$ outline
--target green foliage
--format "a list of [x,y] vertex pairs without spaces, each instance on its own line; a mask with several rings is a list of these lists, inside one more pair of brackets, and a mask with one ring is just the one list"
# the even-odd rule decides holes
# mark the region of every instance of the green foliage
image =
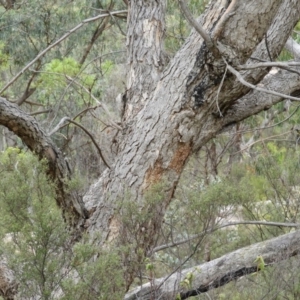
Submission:
[[62,288],[64,292],[64,296],[60,299],[67,300],[79,300],[83,299],[88,300],[99,299],[123,299],[124,294],[123,279],[123,273],[120,267],[121,263],[117,250],[113,251],[99,251],[99,247],[93,246],[87,242],[76,244],[73,250],[73,254],[72,265],[76,271],[77,275],[75,279],[67,279],[62,281]]
[[37,84],[41,88],[43,88],[44,93],[44,97],[47,98],[52,94],[54,89],[61,89],[66,88],[71,81],[74,80],[84,87],[88,88],[92,86],[95,80],[95,75],[89,75],[80,71],[81,67],[77,61],[73,58],[69,57],[66,57],[61,60],[59,59],[54,59],[49,63],[45,65],[44,70]]
[[58,287],[59,283],[63,276],[62,261],[64,263],[70,253],[62,251],[67,245],[69,235],[65,228],[60,212],[56,206],[54,199],[54,186],[50,184],[45,175],[45,166],[43,162],[38,162],[37,158],[30,154],[14,148],[8,148],[5,152],[0,155],[0,171],[2,175],[0,179],[0,203],[2,214],[0,220],[0,232],[2,240],[6,241],[0,245],[1,253],[7,257],[10,268],[15,272],[16,278],[19,283],[19,290],[22,295],[22,299],[27,299],[36,295],[40,295],[44,299],[50,299],[52,291]]
[[263,271],[265,268],[265,263],[263,258],[261,255],[257,257],[254,262],[257,263],[257,270],[259,271]]
[[[18,4],[18,9],[12,9],[7,11],[1,15],[0,26],[5,29],[0,31],[0,39],[5,42],[5,49],[13,59],[13,63],[21,66],[25,63],[33,59],[41,50],[45,48],[53,41],[61,36],[63,32],[62,29],[66,28],[70,29],[71,25],[78,23],[81,17],[78,12],[75,5],[72,4],[68,1],[59,1],[59,4],[56,0],[46,1],[41,0],[33,1],[31,0]],[[61,55],[69,51],[67,44],[65,44],[65,47],[61,48]],[[59,52],[54,53],[58,54]]]
[[101,68],[103,73],[107,75],[110,75],[112,71],[114,66],[114,62],[110,60],[106,60],[105,62],[101,64]]
[[5,70],[9,67],[9,55],[4,51],[5,45],[3,42],[0,42],[0,70],[4,71]]
[[187,289],[191,289],[192,285],[192,282],[194,278],[194,276],[192,272],[188,272],[190,273],[187,273],[185,277],[180,283],[180,285]]
[[[99,251],[99,247],[90,245],[86,240],[71,247],[71,237],[62,218],[61,213],[55,202],[55,188],[48,180],[45,174],[45,163],[40,161],[33,155],[16,148],[9,148],[4,152],[0,154],[0,205],[2,214],[0,220],[0,239],[5,242],[0,243],[0,254],[5,257],[10,268],[14,271],[16,279],[19,284],[18,290],[23,299],[31,299],[35,297],[42,299],[57,299],[59,294],[61,299],[92,299],[122,299],[123,293],[123,274],[120,265],[120,258],[118,250],[112,251]],[[72,181],[69,188],[76,184]],[[97,291],[93,288],[97,286]]]

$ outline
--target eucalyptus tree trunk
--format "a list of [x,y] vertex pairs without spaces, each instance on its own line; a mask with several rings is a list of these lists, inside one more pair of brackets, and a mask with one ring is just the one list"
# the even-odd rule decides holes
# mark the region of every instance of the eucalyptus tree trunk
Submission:
[[[256,0],[250,1],[232,0],[233,5],[229,6],[229,1],[219,0],[212,1],[198,21],[213,41],[213,48],[209,47],[197,31],[193,30],[184,44],[166,67],[163,48],[166,0],[131,0],[129,4],[127,43],[128,49],[128,67],[127,90],[124,96],[125,113],[123,117],[122,132],[119,132],[117,154],[113,162],[83,198],[84,207],[80,199],[65,193],[64,177],[67,173],[64,160],[59,151],[34,121],[28,119],[27,115],[3,99],[0,99],[1,109],[7,113],[4,117],[0,110],[0,122],[22,138],[31,149],[49,160],[49,171],[53,178],[59,178],[57,187],[58,203],[62,208],[71,226],[79,233],[84,229],[98,246],[112,247],[116,242],[130,245],[131,249],[123,255],[124,275],[127,291],[137,273],[139,263],[153,250],[167,208],[172,199],[183,169],[189,157],[225,128],[270,107],[284,98],[279,96],[269,95],[261,97],[261,93],[254,91],[240,83],[228,69],[226,63],[234,67],[244,64],[250,65],[255,59],[264,60],[275,59],[281,51],[300,16],[300,5],[298,0]],[[239,72],[245,79],[253,84],[261,83],[265,88],[288,94],[300,88],[300,83],[297,74],[284,71],[265,76],[270,70],[266,68],[258,68]],[[133,219],[130,225],[126,220],[126,203],[134,203],[141,217]],[[16,116],[18,121],[9,121]]]
[[[126,282],[129,287],[137,271],[132,263],[143,259],[140,248],[144,255],[150,253],[155,244],[166,209],[171,201],[182,171],[190,155],[202,147],[224,127],[243,119],[266,108],[268,102],[258,102],[256,112],[252,108],[253,103],[250,101],[239,104],[238,100],[249,92],[248,88],[241,84],[233,75],[226,71],[225,59],[233,66],[251,62],[250,56],[267,60],[269,55],[276,57],[283,47],[300,15],[300,4],[296,1],[258,0],[249,2],[237,1],[234,11],[222,25],[221,31],[218,27],[218,22],[226,10],[221,1],[212,1],[205,13],[199,20],[206,32],[210,33],[215,43],[224,52],[215,54],[210,51],[200,35],[194,31],[163,72],[162,41],[164,26],[164,1],[146,0],[131,1],[128,22],[128,46],[129,68],[127,88],[127,97],[122,136],[120,139],[119,150],[111,169],[107,170],[84,198],[88,211],[93,212],[88,221],[87,229],[90,234],[101,232],[103,240],[96,240],[100,245],[121,238],[124,242],[132,244],[133,249],[130,254],[124,256]],[[134,235],[128,233],[116,209],[121,201],[134,202],[145,217],[135,225]],[[267,73],[267,69],[257,69],[244,72],[243,76],[254,84],[259,82]],[[148,193],[152,193],[153,201],[149,201]],[[266,48],[265,35],[268,41],[268,49]],[[283,17],[289,15],[289,22]]]

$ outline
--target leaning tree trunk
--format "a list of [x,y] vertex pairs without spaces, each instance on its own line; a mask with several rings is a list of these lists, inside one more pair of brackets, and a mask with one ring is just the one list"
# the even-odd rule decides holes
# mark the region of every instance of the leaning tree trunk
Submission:
[[[212,289],[220,287],[228,283],[241,277],[261,271],[265,268],[273,265],[281,261],[283,261],[300,253],[300,232],[296,231],[269,240],[251,245],[237,250],[213,260],[191,268],[176,272],[170,276],[162,278],[156,279],[150,283],[146,283],[126,294],[124,300],[133,300],[137,299],[144,300],[161,299],[159,300],[180,299],[181,300],[207,292]],[[258,264],[261,258],[263,265]]]
[[[269,51],[274,58],[280,52],[300,15],[299,4],[295,1],[259,0],[247,2],[238,1],[234,12],[222,24],[222,29],[218,28],[218,21],[226,9],[220,4],[224,1],[213,1],[200,21],[205,30],[210,33],[219,50],[215,55],[208,48],[198,33],[194,31],[161,75],[159,71],[159,57],[161,48],[156,44],[161,42],[163,23],[163,1],[150,0],[146,1],[131,1],[131,7],[128,28],[130,67],[127,100],[127,112],[122,133],[124,138],[120,143],[120,150],[112,168],[106,171],[85,197],[85,201],[89,211],[94,212],[88,223],[88,230],[90,234],[101,232],[103,239],[96,242],[101,244],[120,238],[120,232],[123,241],[132,245],[132,253],[124,256],[127,289],[136,274],[136,267],[131,261],[143,260],[140,249],[146,254],[150,252],[154,245],[166,210],[172,198],[182,171],[189,156],[200,148],[212,138],[224,127],[253,114],[250,110],[252,103],[243,103],[243,108],[233,105],[250,90],[238,82],[232,74],[228,74],[223,78],[226,68],[225,59],[234,66],[246,63],[252,55],[268,59],[264,38],[267,33]],[[120,214],[116,209],[121,203],[127,201],[134,202],[143,216],[143,220],[134,224],[134,234],[128,235],[129,228],[124,228]],[[268,71],[264,69],[244,72],[244,77],[254,83],[259,82]],[[289,15],[289,22],[282,16]],[[155,199],[149,200],[149,192]],[[258,105],[261,111],[264,106]],[[143,45],[139,49],[136,45]]]

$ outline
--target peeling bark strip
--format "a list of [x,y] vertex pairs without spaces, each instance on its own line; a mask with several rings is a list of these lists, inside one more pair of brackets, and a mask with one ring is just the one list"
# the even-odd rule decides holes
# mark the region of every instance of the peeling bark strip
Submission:
[[163,38],[165,30],[165,21],[164,17],[166,8],[166,1],[145,0],[134,0],[130,2],[127,37],[128,59],[129,71],[127,77],[127,92],[126,97],[127,101],[125,111],[125,119],[134,116],[140,111],[147,101],[158,80],[160,79],[161,73],[166,62],[163,47]]
[[47,171],[50,179],[54,181],[56,185],[56,199],[58,204],[62,209],[64,217],[68,222],[70,226],[79,229],[79,224],[82,224],[87,215],[81,199],[67,191],[66,181],[70,176],[68,168],[63,156],[59,150],[39,126],[35,119],[23,111],[17,106],[0,97],[0,124],[5,126],[20,138],[32,152],[36,153],[40,159],[46,159],[48,162],[48,169]]
[[180,175],[182,170],[187,158],[190,156],[191,150],[192,147],[188,144],[180,143],[178,144],[178,148],[175,153],[170,163],[169,168],[175,170]]
[[[176,273],[168,277],[161,278],[145,284],[126,294],[124,300],[144,300],[159,299],[163,300],[176,299],[176,295],[180,295],[180,299],[185,299],[206,292],[210,290],[224,285],[240,277],[259,271],[256,259],[261,256],[265,263],[265,267],[270,266],[278,262],[299,254],[300,252],[300,231],[296,231],[262,242],[258,243],[242,248],[211,261]],[[194,275],[189,289],[181,283],[189,273]]]

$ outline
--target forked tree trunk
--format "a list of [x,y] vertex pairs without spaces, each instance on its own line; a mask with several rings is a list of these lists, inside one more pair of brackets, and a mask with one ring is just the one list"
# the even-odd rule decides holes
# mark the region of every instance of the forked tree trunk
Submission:
[[[59,203],[65,210],[77,217],[71,220],[72,226],[79,228],[83,221],[87,231],[98,246],[111,244],[115,241],[131,245],[131,252],[124,254],[124,271],[127,290],[136,275],[138,265],[155,245],[165,212],[173,196],[182,171],[190,155],[199,149],[226,127],[270,107],[283,98],[271,96],[260,97],[257,92],[252,92],[247,95],[249,88],[242,85],[226,68],[225,60],[232,66],[253,62],[250,57],[267,60],[278,56],[300,15],[300,5],[298,0],[269,0],[237,1],[233,11],[227,12],[228,1],[219,0],[213,1],[199,21],[221,51],[211,52],[198,33],[194,30],[164,71],[163,46],[165,1],[147,0],[131,0],[130,5],[128,27],[128,46],[129,68],[123,129],[120,135],[119,150],[111,169],[107,169],[84,197],[85,208],[76,208],[73,212],[74,200],[66,201],[61,197]],[[267,88],[289,93],[300,88],[300,84],[297,75],[280,72],[264,79],[263,83]],[[0,115],[0,122],[12,130],[31,145],[31,141],[36,139],[36,135],[31,135],[27,138],[27,131],[38,132],[37,127],[33,127],[25,122],[26,131],[20,130],[9,121],[4,124]],[[269,70],[261,68],[242,72],[245,79],[255,84],[261,81]],[[133,225],[125,221],[126,203],[135,203],[137,210],[143,218],[133,219]],[[31,149],[49,158],[43,148],[32,146]],[[50,162],[54,162],[54,170],[58,170],[56,164],[62,160],[50,158]],[[283,73],[288,79],[287,84],[282,84]],[[45,145],[42,138],[36,145]],[[19,113],[18,118],[21,123],[24,118]],[[47,137],[43,137],[47,141],[45,150],[49,144]],[[228,17],[221,18],[226,12]],[[63,190],[63,185],[58,187]]]
[[[222,127],[227,125],[224,121],[228,115],[230,107],[249,90],[238,82],[232,74],[228,73],[219,91],[226,67],[222,57],[215,57],[207,48],[199,34],[194,31],[161,75],[159,73],[159,54],[162,47],[156,44],[161,42],[163,23],[163,10],[163,1],[131,1],[131,7],[128,27],[129,55],[130,59],[129,86],[126,121],[124,123],[123,139],[120,145],[120,150],[112,169],[107,171],[91,189],[85,199],[90,211],[95,211],[89,221],[88,233],[101,232],[104,237],[100,244],[117,238],[122,228],[122,222],[116,214],[116,208],[121,201],[135,202],[146,219],[136,225],[134,237],[127,236],[126,242],[132,242],[135,248],[131,253],[138,253],[141,248],[145,255],[153,248],[165,211],[171,201],[183,168],[189,156],[217,134]],[[230,16],[217,40],[225,50],[226,58],[234,65],[246,63],[251,55],[257,55],[261,58],[268,58],[264,38],[268,30],[268,47],[271,54],[275,57],[280,51],[299,17],[299,4],[295,1],[256,1],[247,2],[239,1],[234,14]],[[215,27],[226,8],[221,5],[222,1],[213,1],[201,19],[204,29],[213,35]],[[263,78],[267,71],[262,69],[244,73],[254,84]],[[127,287],[131,284],[137,270],[126,270]],[[153,196],[160,199],[147,204],[145,198],[146,191],[154,192]],[[132,254],[128,261],[138,261],[142,256]],[[288,14],[293,21],[287,23],[282,14]],[[240,116],[236,114],[231,122],[239,120]],[[126,228],[121,235],[126,236]],[[160,189],[158,194],[156,186]]]

